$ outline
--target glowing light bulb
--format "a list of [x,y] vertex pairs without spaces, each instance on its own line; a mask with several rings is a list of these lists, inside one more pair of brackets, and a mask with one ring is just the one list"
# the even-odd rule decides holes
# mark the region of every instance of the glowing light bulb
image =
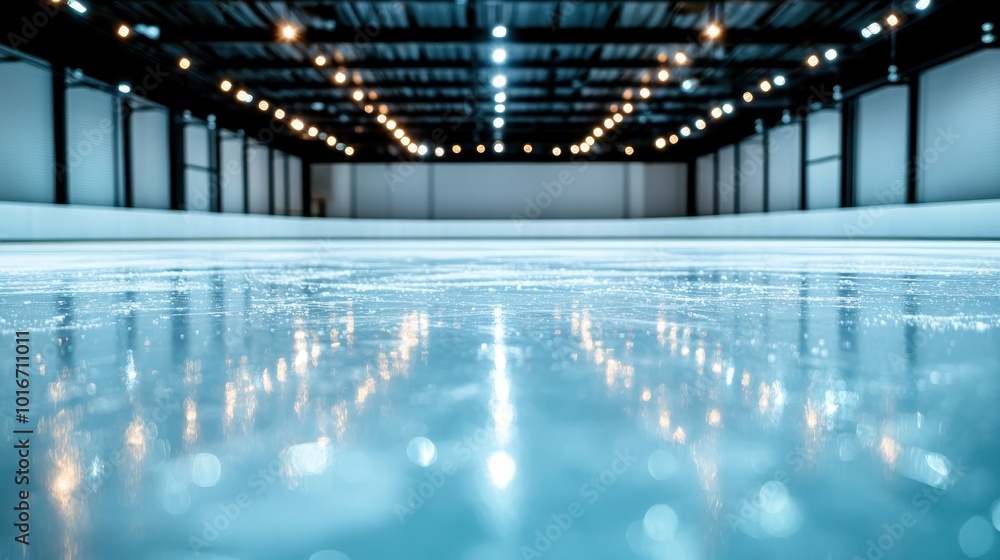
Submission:
[[660,137],[655,140],[655,144],[654,144],[657,149],[662,149],[666,146],[666,142],[665,138],[661,137]]

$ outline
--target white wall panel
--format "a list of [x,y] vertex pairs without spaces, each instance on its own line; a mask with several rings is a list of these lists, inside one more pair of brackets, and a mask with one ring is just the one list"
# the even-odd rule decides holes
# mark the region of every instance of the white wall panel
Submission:
[[664,163],[662,164],[632,164],[644,171],[644,213],[639,215],[646,217],[662,217],[685,216],[687,212],[687,165],[676,163]]
[[697,215],[714,215],[715,186],[715,179],[714,154],[708,154],[697,159],[696,164],[696,207]]
[[270,206],[269,194],[269,152],[268,147],[250,138],[247,145],[247,168],[249,187],[249,207],[251,213],[260,214],[268,214]]
[[719,175],[717,183],[718,208],[720,214],[733,214],[735,210],[736,184],[735,165],[735,146],[732,145],[721,148],[718,152],[718,171]]
[[0,200],[27,202],[55,202],[55,156],[53,115],[52,77],[49,69],[22,62],[9,62],[0,62],[0,160]]
[[801,168],[801,127],[798,123],[777,127],[769,132],[769,163],[768,167],[769,179],[768,195],[769,199],[768,211],[777,211],[798,210],[800,206]]
[[862,206],[901,203],[906,203],[908,127],[909,90],[907,86],[888,86],[863,95],[858,99],[855,128],[856,132],[855,157],[856,166],[855,187],[855,205]]
[[66,89],[67,186],[69,203],[108,206],[123,204],[119,191],[119,140],[120,128],[116,99],[111,93],[87,86],[79,85]]
[[756,135],[744,141],[739,145],[740,153],[738,172],[740,180],[739,198],[740,202],[739,213],[753,213],[762,212],[764,207],[764,159],[765,155],[762,135]]
[[838,208],[840,204],[840,187],[841,163],[838,159],[809,164],[807,168],[807,183],[808,187],[806,199],[809,209],[827,209]]
[[169,114],[166,108],[158,105],[145,104],[141,107],[133,108],[130,117],[130,127],[131,145],[130,164],[132,176],[133,206],[138,208],[161,209],[170,209],[169,125]]
[[840,109],[823,109],[812,113],[807,116],[807,162],[826,158],[839,157],[841,152],[841,132],[842,126]]
[[987,49],[927,71],[920,79],[920,89],[918,163],[918,200],[922,202],[950,201],[995,198],[1000,197],[1000,50]]
[[185,170],[185,187],[186,191],[185,200],[185,209],[192,211],[196,211],[207,212],[211,210],[211,174],[206,170],[194,168],[189,168]]
[[294,156],[288,156],[288,177],[289,201],[289,214],[299,216],[304,215],[303,188],[303,164],[301,158]]
[[562,164],[530,163],[506,164],[440,164],[435,167],[435,218],[512,218],[516,219],[585,218],[622,218],[625,214],[623,189],[625,182],[623,164],[611,163],[574,162]]
[[245,206],[244,179],[245,175],[243,147],[244,139],[242,135],[222,129],[220,143],[220,163],[221,211],[229,213],[243,213]]

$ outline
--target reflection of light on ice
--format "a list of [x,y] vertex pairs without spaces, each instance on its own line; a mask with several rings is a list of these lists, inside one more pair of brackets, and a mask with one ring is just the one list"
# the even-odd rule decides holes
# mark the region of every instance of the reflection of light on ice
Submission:
[[328,438],[321,438],[318,442],[293,445],[282,452],[281,459],[293,476],[317,475],[325,471],[332,461],[333,457],[332,447]]
[[211,487],[216,485],[219,481],[221,477],[221,464],[218,458],[214,454],[208,453],[199,453],[193,457],[191,468],[191,481],[196,485],[202,487]]
[[437,457],[436,445],[428,438],[418,436],[412,439],[407,446],[407,456],[413,463],[419,466],[426,467],[434,463]]
[[487,463],[488,473],[492,484],[499,489],[503,489],[507,487],[515,475],[516,465],[512,457],[504,451],[499,451],[492,454],[488,459]]

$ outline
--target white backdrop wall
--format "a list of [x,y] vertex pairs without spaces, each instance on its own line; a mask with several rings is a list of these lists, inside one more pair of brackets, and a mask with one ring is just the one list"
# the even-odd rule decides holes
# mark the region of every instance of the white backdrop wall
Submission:
[[171,204],[170,193],[169,134],[169,113],[166,107],[150,103],[134,105],[130,116],[131,158],[130,167],[132,176],[133,206],[140,208],[159,209],[169,209]]
[[721,148],[718,152],[717,156],[718,160],[718,173],[716,193],[718,197],[718,206],[719,214],[735,214],[736,180],[735,168],[736,162],[736,151],[734,145]]
[[27,202],[55,202],[55,149],[53,115],[52,75],[48,68],[24,62],[4,61],[0,63],[0,125],[4,129],[0,136],[0,200]]
[[909,86],[887,86],[863,95],[858,99],[856,118],[855,173],[855,205],[862,206],[905,203],[907,182]]
[[840,109],[824,109],[807,115],[806,182],[806,201],[808,209],[825,209],[836,208],[840,206],[841,144],[842,118]]
[[121,146],[120,123],[116,97],[109,92],[83,84],[78,84],[66,89],[67,161],[68,203],[73,204],[82,204],[106,206],[114,206],[124,204],[124,195],[119,178]]
[[931,202],[1000,198],[1000,50],[987,49],[927,71],[920,78],[919,110],[920,128],[918,134],[918,202]]
[[331,164],[315,165],[311,169],[313,195],[327,200],[327,216],[353,216],[361,218],[456,219],[471,218],[524,220],[574,218],[612,218],[685,215],[686,206],[686,164],[576,163],[415,164],[392,164]]

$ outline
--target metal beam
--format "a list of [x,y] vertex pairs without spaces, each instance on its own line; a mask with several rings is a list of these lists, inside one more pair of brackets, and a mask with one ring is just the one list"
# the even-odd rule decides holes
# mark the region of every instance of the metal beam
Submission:
[[[654,28],[647,27],[583,28],[524,27],[509,29],[506,41],[511,44],[559,45],[593,44],[650,45],[688,44],[700,41],[700,30],[680,27]],[[300,31],[299,41],[311,44],[354,44],[358,45],[414,43],[429,44],[495,44],[490,29],[458,27],[380,28],[373,30],[346,27],[334,29],[307,28]],[[824,27],[784,27],[767,29],[730,28],[716,43],[726,45],[781,45],[810,43],[824,45],[835,45],[855,43],[858,36],[856,32]],[[279,43],[278,30],[268,28],[241,28],[195,25],[161,29],[161,41],[165,43],[224,44],[231,43]]]
[[[772,58],[731,61],[705,58],[693,59],[680,68],[670,63],[660,63],[656,60],[633,59],[599,59],[595,60],[575,59],[511,61],[504,64],[505,71],[530,70],[546,70],[570,68],[588,69],[653,70],[664,67],[674,70],[685,69],[754,70],[758,69],[789,70],[803,67],[802,60],[784,60]],[[325,68],[333,69],[339,66],[353,70],[425,70],[446,69],[476,71],[475,61],[466,59],[460,60],[398,60],[366,58],[346,61],[341,64],[331,64]],[[239,57],[212,64],[199,65],[202,70],[235,75],[260,71],[312,69],[317,68],[311,60],[296,60],[292,59],[274,60],[255,58]]]

